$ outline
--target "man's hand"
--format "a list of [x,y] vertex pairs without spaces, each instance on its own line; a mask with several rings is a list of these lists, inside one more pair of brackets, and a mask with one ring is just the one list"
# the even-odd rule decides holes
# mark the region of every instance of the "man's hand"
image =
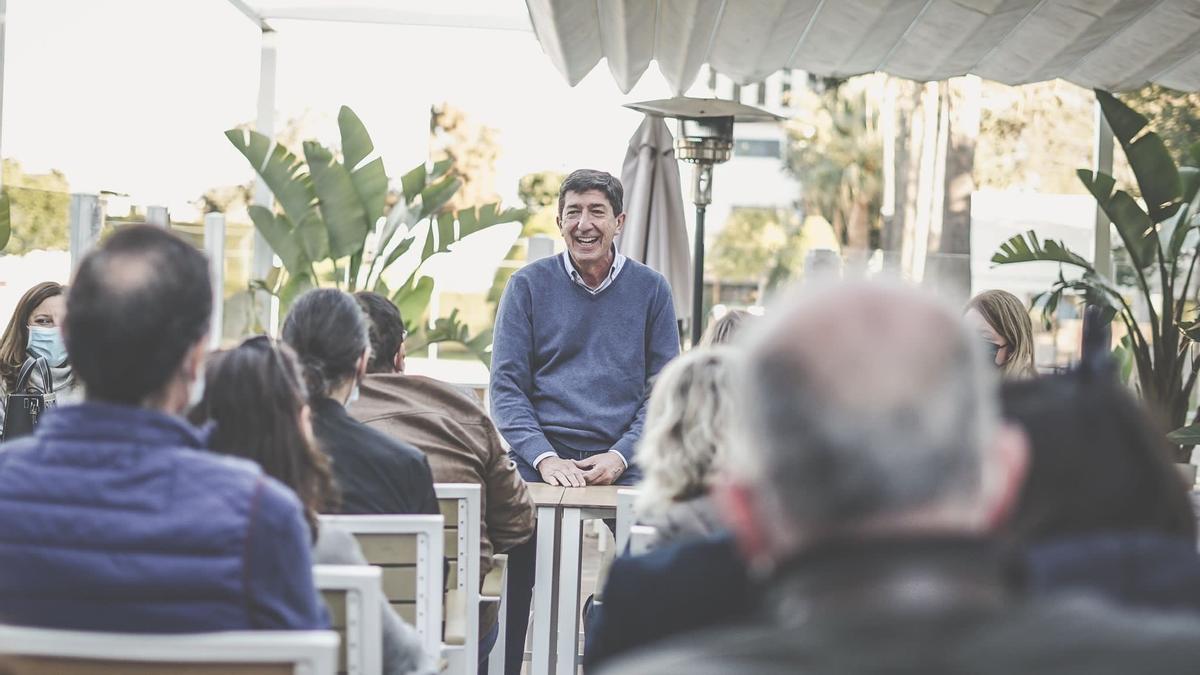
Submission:
[[537,464],[537,469],[545,482],[550,485],[556,485],[566,487],[583,487],[585,483],[585,472],[572,461],[556,457],[547,457]]
[[584,470],[583,477],[588,485],[612,485],[624,472],[626,467],[621,457],[616,452],[610,451],[595,454],[582,460],[574,461],[575,466]]

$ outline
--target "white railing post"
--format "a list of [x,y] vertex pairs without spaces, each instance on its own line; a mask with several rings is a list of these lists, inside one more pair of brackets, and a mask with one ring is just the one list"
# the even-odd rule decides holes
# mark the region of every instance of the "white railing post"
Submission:
[[99,196],[94,194],[72,193],[70,202],[69,247],[72,271],[77,268],[83,257],[94,245],[98,238],[104,223],[104,219]]
[[145,223],[165,228],[170,228],[170,217],[168,207],[158,206],[147,206],[146,211]]
[[219,349],[223,334],[224,273],[226,228],[225,218],[223,214],[215,212],[206,214],[204,220],[204,246],[210,261],[213,302],[211,325],[210,349]]

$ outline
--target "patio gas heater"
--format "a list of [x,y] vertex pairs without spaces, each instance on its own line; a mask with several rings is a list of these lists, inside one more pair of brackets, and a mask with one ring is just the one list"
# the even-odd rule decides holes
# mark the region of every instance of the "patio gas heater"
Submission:
[[711,202],[713,166],[728,160],[732,155],[734,123],[739,122],[774,122],[784,118],[773,113],[733,101],[684,97],[625,104],[627,107],[644,113],[678,120],[679,129],[675,139],[675,158],[695,165],[692,198],[696,209],[693,262],[694,283],[692,305],[691,331],[692,345],[698,345],[703,328],[704,250],[705,211]]

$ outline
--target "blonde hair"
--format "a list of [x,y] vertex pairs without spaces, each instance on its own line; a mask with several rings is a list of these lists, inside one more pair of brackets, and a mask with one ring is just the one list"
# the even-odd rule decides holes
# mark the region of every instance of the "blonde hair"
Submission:
[[975,309],[1006,343],[1008,350],[1008,358],[1001,367],[1001,372],[1004,379],[1025,379],[1037,376],[1034,360],[1032,323],[1028,311],[1023,302],[1011,293],[1001,290],[987,290],[973,297],[967,304],[967,309]]
[[644,432],[637,451],[637,461],[645,473],[636,510],[642,515],[664,510],[674,502],[684,501],[706,494],[716,470],[724,466],[733,424],[732,382],[736,353],[725,346],[695,348],[668,364],[659,374],[649,400]]
[[751,316],[746,310],[734,309],[726,311],[722,316],[711,321],[702,337],[700,346],[708,346],[726,344],[730,343],[741,330],[746,319]]

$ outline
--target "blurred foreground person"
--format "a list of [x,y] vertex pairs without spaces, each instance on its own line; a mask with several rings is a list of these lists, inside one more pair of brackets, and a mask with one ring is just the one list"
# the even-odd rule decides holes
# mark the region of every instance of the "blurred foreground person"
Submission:
[[701,340],[701,346],[709,346],[727,344],[731,343],[737,336],[741,334],[747,325],[753,322],[753,315],[743,309],[732,309],[727,311],[720,317],[710,322]]
[[163,228],[133,224],[121,228],[82,260],[69,296],[65,334],[75,373],[86,388],[87,402],[52,410],[32,435],[5,445],[0,462],[0,623],[82,630],[161,633],[257,629],[318,629],[327,624],[311,575],[310,537],[297,496],[251,462],[208,453],[202,433],[181,417],[194,393],[206,350],[212,301],[208,264],[203,254]]
[[409,444],[390,437],[351,418],[344,406],[358,399],[360,383],[366,372],[370,354],[367,322],[354,297],[337,289],[316,289],[303,294],[291,308],[282,329],[283,340],[294,350],[302,366],[312,412],[312,425],[319,447],[331,458],[335,481],[341,493],[340,514],[440,514],[433,486],[432,474],[425,456]]
[[1037,376],[1034,360],[1033,330],[1027,307],[1014,294],[1001,290],[987,290],[971,298],[964,313],[964,318],[970,327],[977,332],[987,352],[988,358],[1001,372],[1004,379],[1025,379]]
[[[317,514],[338,500],[327,457],[316,448],[312,439],[307,394],[294,354],[287,346],[260,335],[231,350],[212,355],[207,363],[205,395],[191,415],[196,423],[215,423],[209,446],[214,452],[243,457],[257,462],[265,472],[292,489],[302,500],[314,542],[313,564],[368,565],[353,534],[320,524]],[[437,672],[432,658],[424,653],[418,633],[398,616],[388,603],[382,603],[383,675],[427,674]]]
[[[0,340],[0,438],[12,438],[14,434],[3,434],[6,410],[5,402],[8,394],[31,388],[46,395],[51,406],[75,402],[81,395],[69,362],[62,330],[66,307],[65,286],[55,282],[41,282],[29,289],[19,300],[9,323]],[[24,382],[20,382],[23,369],[26,373]]]
[[1010,384],[1003,389],[1004,414],[1024,428],[1032,446],[1029,468],[1016,513],[1008,528],[1020,553],[1023,582],[1035,595],[1070,590],[1093,592],[1119,604],[1152,609],[1200,609],[1200,557],[1196,549],[1196,525],[1186,486],[1170,459],[1166,439],[1131,394],[1113,378],[1085,371]]
[[[505,552],[531,539],[534,531],[534,503],[525,483],[517,471],[487,413],[472,396],[445,382],[404,373],[406,332],[400,311],[387,297],[371,292],[358,292],[354,297],[368,318],[372,354],[367,373],[361,384],[361,398],[347,409],[353,418],[396,439],[410,443],[426,454],[435,482],[476,484],[481,486],[480,583],[494,567],[493,554]],[[480,619],[480,660],[484,663],[498,636],[498,603],[483,603]],[[525,630],[509,622],[507,631]],[[509,603],[513,594],[522,592],[510,587]]]
[[955,313],[912,291],[854,284],[792,299],[774,308],[749,344],[750,361],[742,381],[741,438],[731,459],[730,483],[723,491],[729,516],[751,568],[770,575],[761,621],[687,636],[610,667],[616,673],[1067,673],[1194,672],[1200,655],[1200,622],[1177,616],[1128,615],[1086,597],[1024,603],[1004,586],[1001,563],[986,536],[1014,505],[1027,453],[1023,434],[999,423],[993,380],[974,336],[965,331]]

